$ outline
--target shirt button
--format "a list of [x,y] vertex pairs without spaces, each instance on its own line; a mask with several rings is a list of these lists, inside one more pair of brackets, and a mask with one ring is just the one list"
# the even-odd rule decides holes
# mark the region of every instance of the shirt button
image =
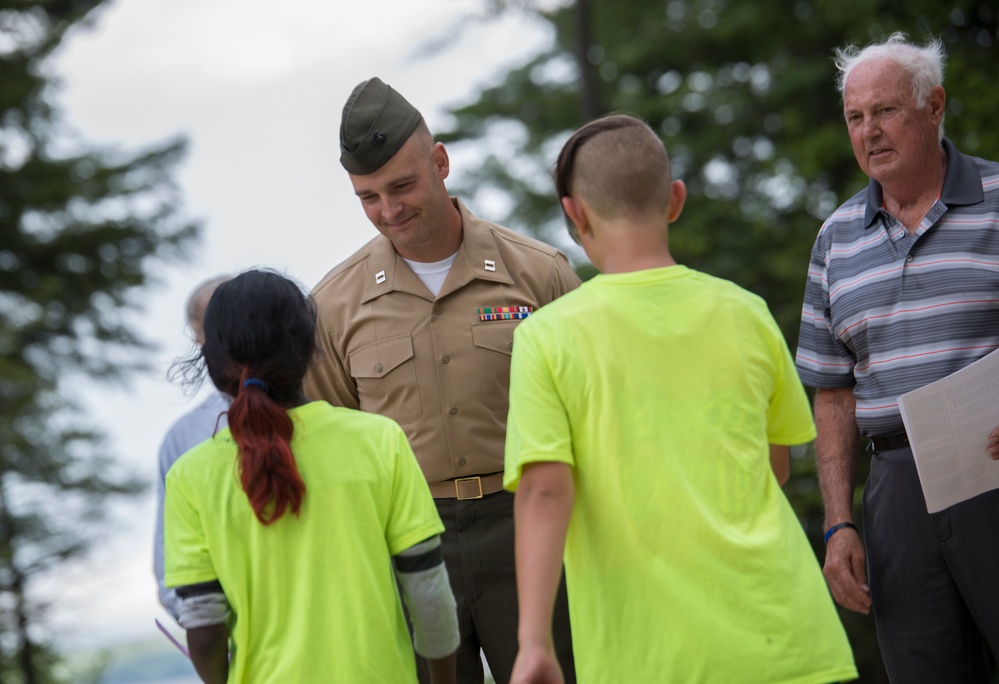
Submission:
[[458,413],[458,409],[454,406],[452,405],[449,409],[450,416],[451,415],[455,415]]
[[462,466],[466,465],[467,462],[465,458],[463,457],[462,457],[458,459],[458,465]]
[[375,365],[375,370],[378,374],[383,372],[383,366],[380,362]]
[[448,364],[450,360],[449,356],[447,355],[443,355],[441,359],[441,360],[444,364]]
[[433,308],[433,313],[438,316],[442,314],[442,307],[438,306],[435,306],[434,310]]
[[906,262],[912,262],[913,258],[914,257],[910,254],[906,256]]

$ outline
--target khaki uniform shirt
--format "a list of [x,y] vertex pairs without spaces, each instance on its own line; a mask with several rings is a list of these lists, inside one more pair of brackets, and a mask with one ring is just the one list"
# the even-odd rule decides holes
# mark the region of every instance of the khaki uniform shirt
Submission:
[[500,307],[539,307],[580,285],[564,254],[547,245],[473,216],[458,200],[454,200],[462,218],[463,238],[455,259],[436,299],[400,256],[386,237],[379,235],[325,276],[313,290],[319,313],[319,355],[306,377],[305,392],[309,398],[384,415],[397,421],[405,432],[429,483],[503,471],[510,365],[514,329],[520,320],[483,320],[479,310]]

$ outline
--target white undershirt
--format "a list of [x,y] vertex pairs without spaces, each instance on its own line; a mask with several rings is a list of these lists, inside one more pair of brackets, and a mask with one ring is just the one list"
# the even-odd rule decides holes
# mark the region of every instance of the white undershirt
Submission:
[[449,257],[443,260],[435,262],[418,262],[405,259],[404,260],[425,285],[432,294],[436,297],[442,286],[450,269],[456,259],[457,251]]

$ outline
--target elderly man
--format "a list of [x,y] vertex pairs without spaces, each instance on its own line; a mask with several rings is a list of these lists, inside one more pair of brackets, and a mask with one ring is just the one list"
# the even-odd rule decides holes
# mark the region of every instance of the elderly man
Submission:
[[[804,383],[816,387],[817,461],[825,507],[826,549],[824,572],[836,602],[862,614],[873,608],[883,660],[893,683],[990,682],[989,649],[999,651],[999,491],[989,492],[929,515],[897,404],[899,395],[951,374],[999,347],[999,164],[963,155],[943,134],[945,94],[942,84],[944,55],[939,41],[917,47],[897,33],[883,43],[837,51],[846,126],[856,159],[870,179],[868,187],[848,200],[823,224],[812,251],[796,363]],[[863,502],[864,546],[852,518],[859,434],[869,437],[872,462]],[[981,448],[983,461],[999,456],[999,428]]]
[[[420,113],[396,91],[375,77],[358,85],[345,104],[340,128],[341,160],[366,216],[380,234],[333,270],[313,289],[320,317],[320,357],[311,369],[305,387],[308,397],[384,415],[402,424],[423,471],[445,527],[441,546],[457,603],[461,641],[457,657],[458,682],[483,682],[482,653],[497,683],[507,683],[517,651],[517,604],[513,546],[513,496],[502,489],[503,452],[508,406],[509,371],[514,328],[529,314],[580,284],[564,255],[549,246],[477,218],[445,189],[450,160],[442,143],[435,143]],[[556,641],[562,666],[573,672],[564,584],[555,618]]]
[[[157,498],[154,540],[154,572],[157,579],[159,601],[175,620],[178,616],[179,600],[174,590],[166,588],[164,582],[164,542],[163,519],[166,475],[173,463],[190,448],[213,436],[216,432],[227,425],[227,413],[230,399],[220,392],[214,390],[203,402],[178,419],[169,429],[161,444],[158,459]],[[189,296],[186,303],[187,324],[196,345],[200,348],[204,342],[203,319],[209,300],[217,287],[231,278],[226,275],[212,278],[200,283]]]

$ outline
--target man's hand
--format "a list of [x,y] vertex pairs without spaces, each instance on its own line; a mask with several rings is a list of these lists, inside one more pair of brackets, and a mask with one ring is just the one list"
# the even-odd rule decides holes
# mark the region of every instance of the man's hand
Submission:
[[546,649],[540,646],[530,646],[519,649],[511,677],[510,684],[564,684],[564,678],[557,659],[552,648]]
[[838,531],[830,537],[827,545],[823,572],[835,601],[844,608],[865,614],[869,613],[871,605],[870,590],[866,580],[866,559],[864,549],[858,534],[854,529],[845,528]]
[[999,427],[998,427],[992,431],[989,437],[988,452],[993,460],[999,460]]

